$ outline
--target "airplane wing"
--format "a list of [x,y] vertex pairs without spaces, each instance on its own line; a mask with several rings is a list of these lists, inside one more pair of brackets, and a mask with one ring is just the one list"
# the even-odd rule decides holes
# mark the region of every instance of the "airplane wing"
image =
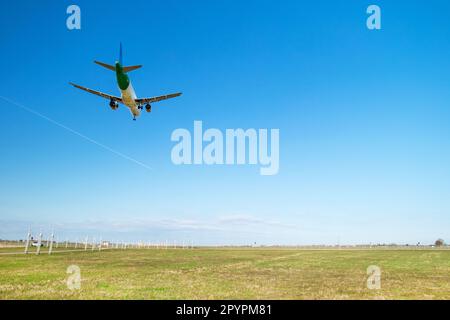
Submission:
[[105,98],[109,100],[114,100],[114,101],[122,103],[122,99],[120,97],[114,96],[97,91],[84,87],[77,85],[73,83],[69,83],[73,86],[80,89],[88,92],[99,96]]
[[172,94],[160,96],[148,98],[143,98],[135,99],[136,103],[140,104],[157,102],[160,101],[164,100],[169,99],[180,96],[183,93],[176,93]]

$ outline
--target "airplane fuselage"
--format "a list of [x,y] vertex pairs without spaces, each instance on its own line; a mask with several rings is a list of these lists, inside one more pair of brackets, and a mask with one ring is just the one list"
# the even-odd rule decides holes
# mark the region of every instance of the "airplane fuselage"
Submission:
[[116,61],[116,73],[117,83],[119,88],[121,92],[121,97],[124,105],[125,105],[129,108],[131,113],[132,113],[133,117],[138,117],[140,114],[140,110],[138,105],[135,100],[137,99],[134,89],[128,76],[124,71],[120,63]]
[[128,87],[124,90],[120,89],[123,103],[130,109],[130,111],[134,117],[138,117],[140,114],[140,109],[139,109],[137,104],[136,104],[135,100],[137,97],[131,83],[130,83]]

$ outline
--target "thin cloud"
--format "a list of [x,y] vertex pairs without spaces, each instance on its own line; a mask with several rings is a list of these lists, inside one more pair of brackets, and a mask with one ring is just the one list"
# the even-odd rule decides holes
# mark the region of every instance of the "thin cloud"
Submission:
[[107,220],[89,220],[60,223],[41,221],[24,221],[0,220],[0,234],[4,233],[17,232],[25,233],[30,226],[34,231],[43,230],[47,232],[53,230],[79,232],[114,232],[127,233],[151,231],[202,231],[225,232],[240,232],[259,233],[282,228],[293,228],[296,226],[273,221],[269,221],[251,216],[239,215],[231,215],[209,220],[181,219],[153,219]]
[[276,221],[270,220],[266,220],[258,218],[252,216],[240,215],[230,215],[232,216],[227,216],[219,218],[219,223],[226,225],[262,225],[275,227],[286,228],[295,228],[296,226],[295,225],[282,223]]

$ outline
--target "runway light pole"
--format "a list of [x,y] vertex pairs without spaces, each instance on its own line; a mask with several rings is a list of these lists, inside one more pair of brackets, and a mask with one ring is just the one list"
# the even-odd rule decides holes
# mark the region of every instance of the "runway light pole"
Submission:
[[48,254],[51,255],[52,253],[53,247],[54,237],[54,233],[53,230],[50,238],[49,249]]
[[24,253],[27,254],[28,254],[29,246],[31,235],[31,228],[29,228],[26,240],[25,249]]
[[40,253],[42,242],[42,232],[40,232],[38,239],[38,241],[36,255],[39,255]]

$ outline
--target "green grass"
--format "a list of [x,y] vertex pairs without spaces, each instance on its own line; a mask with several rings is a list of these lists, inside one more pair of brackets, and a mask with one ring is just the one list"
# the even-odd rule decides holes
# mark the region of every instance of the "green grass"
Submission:
[[[312,250],[260,248],[250,249],[171,249],[167,250],[145,249],[114,250],[60,253],[52,255],[0,255],[0,299],[450,299],[450,250],[381,250],[377,249],[357,250]],[[366,285],[368,265],[377,265],[382,269],[381,290],[369,290]],[[82,281],[80,290],[72,291],[67,288],[67,267],[74,264],[80,267]],[[0,252],[18,251],[4,248]]]

